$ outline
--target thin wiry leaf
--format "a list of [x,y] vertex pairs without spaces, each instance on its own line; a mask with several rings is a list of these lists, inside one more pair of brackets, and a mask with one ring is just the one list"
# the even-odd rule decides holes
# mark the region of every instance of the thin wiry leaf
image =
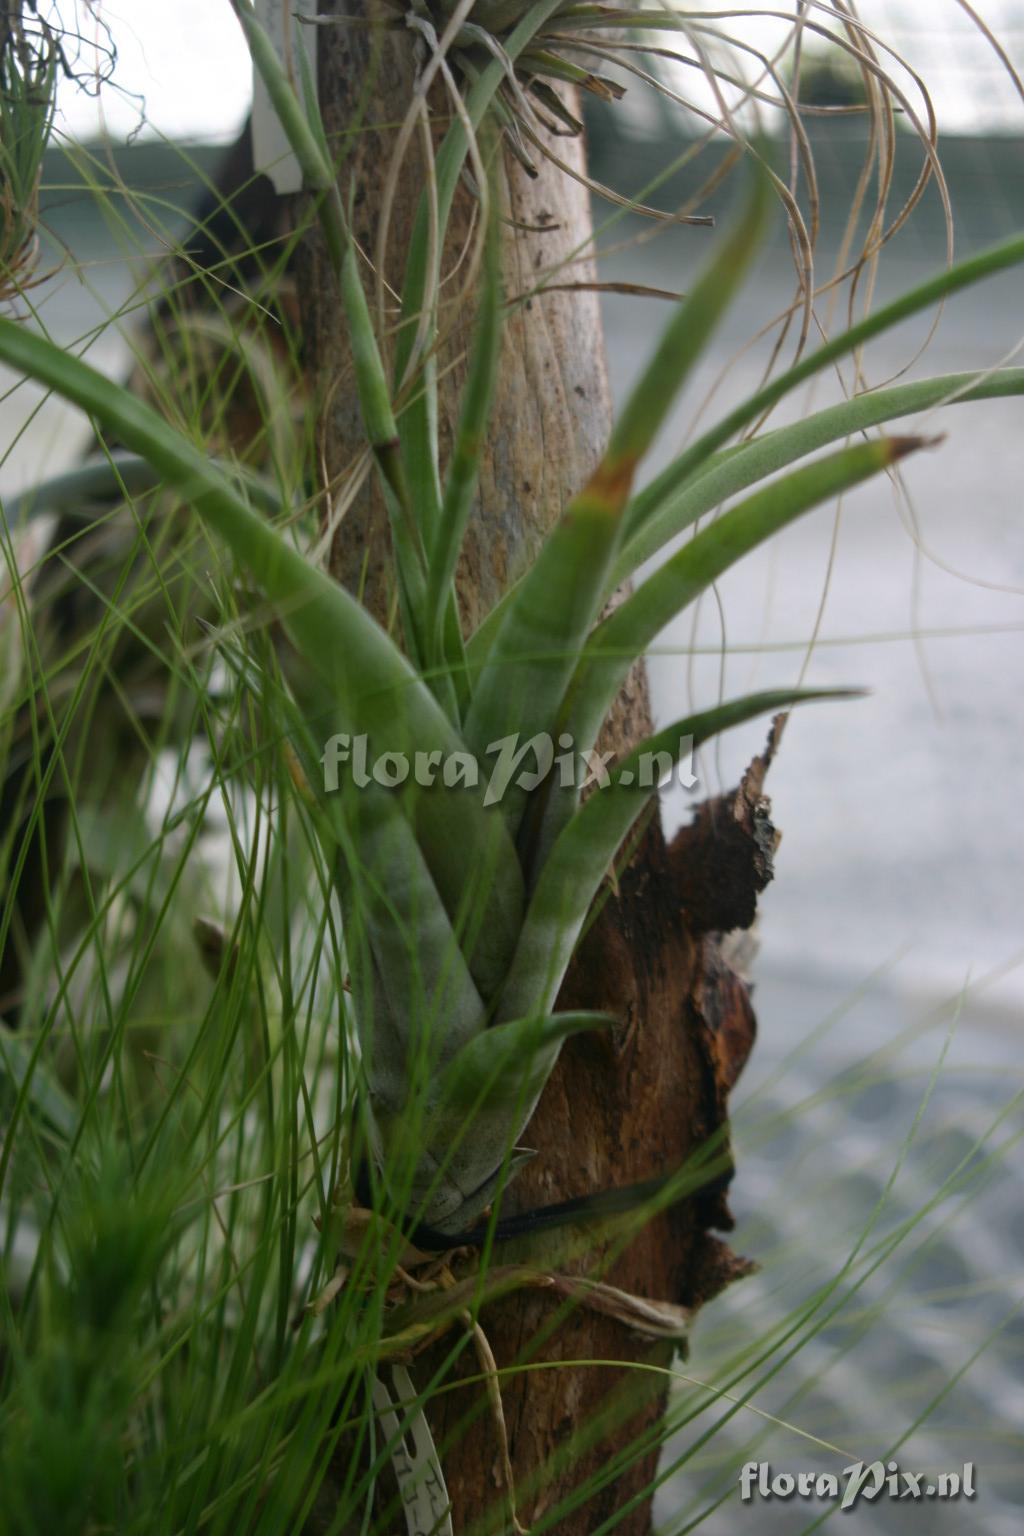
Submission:
[[[446,758],[466,748],[438,703],[393,643],[352,595],[311,564],[280,534],[250,508],[240,491],[187,440],[146,405],[78,359],[10,321],[0,318],[0,360],[53,388],[91,415],[133,450],[148,458],[164,479],[228,545],[277,606],[292,641],[332,702],[342,731],[370,734],[376,751],[391,750],[414,758],[415,752],[437,750]],[[500,817],[487,813],[480,794],[468,786],[454,799],[439,786],[424,788],[411,801],[417,836],[449,916],[456,918],[465,899],[466,871],[477,866],[493,876],[479,897],[487,916],[481,919],[479,953],[473,958],[485,989],[499,980],[515,942],[522,911],[522,883],[518,862]]]
[[[395,347],[395,381],[398,391],[410,387],[436,308],[436,295],[440,277],[440,254],[431,239],[431,209],[427,191],[423,193],[408,244],[401,302],[401,319]],[[464,98],[465,115],[456,115],[436,156],[434,170],[437,227],[443,231],[447,226],[453,199],[469,150],[469,133],[478,131],[504,79],[504,65],[499,59],[491,59],[481,71]],[[432,353],[424,360],[407,406],[397,416],[405,463],[421,467],[417,481],[427,494],[435,495],[438,479],[436,369]],[[512,60],[527,47],[540,28],[555,14],[563,0],[542,0],[523,15],[503,44],[503,52]],[[435,524],[431,513],[429,527]]]
[[625,95],[625,89],[620,83],[594,74],[585,68],[544,49],[530,49],[521,56],[521,67],[524,71],[570,83],[597,96],[604,101],[618,101]]

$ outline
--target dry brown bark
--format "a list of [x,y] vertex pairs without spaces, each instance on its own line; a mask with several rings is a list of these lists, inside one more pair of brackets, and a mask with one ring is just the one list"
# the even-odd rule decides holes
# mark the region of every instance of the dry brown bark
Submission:
[[[502,1214],[641,1180],[677,1168],[716,1135],[727,1163],[726,1097],[753,1040],[754,1022],[747,991],[722,960],[716,935],[688,925],[682,895],[697,908],[714,884],[715,838],[701,840],[700,863],[689,859],[686,837],[669,849],[656,819],[583,945],[566,982],[559,1005],[608,1010],[622,1022],[612,1036],[570,1040],[523,1140],[539,1152],[507,1194]],[[579,290],[539,295],[509,315],[476,515],[458,577],[463,612],[474,625],[523,568],[564,505],[594,468],[609,427],[610,405],[597,296]],[[648,1447],[581,1508],[558,1518],[562,1536],[580,1536],[635,1499],[619,1530],[637,1536],[651,1527],[646,1487],[655,1471],[665,1386],[652,1372],[569,1366],[504,1378],[502,1392],[522,1520],[526,1526],[608,1465],[612,1454],[645,1433]],[[747,1268],[716,1235],[731,1225],[725,1200],[727,1175],[648,1224],[607,1269],[608,1243],[593,1242],[561,1266],[605,1275],[624,1289],[697,1308]],[[558,1322],[550,1297],[522,1292],[490,1307],[482,1320],[500,1367],[528,1359],[667,1361],[667,1346],[640,1341],[612,1319],[577,1310]],[[547,163],[533,182],[511,158],[506,167],[511,218],[504,245],[504,282],[509,297],[531,290],[538,276],[585,245],[591,227],[588,194]],[[321,253],[312,239],[299,289],[310,367],[324,408],[320,424],[322,460],[329,482],[344,483],[364,442],[350,379],[343,326]],[[495,1425],[479,1387],[441,1394],[428,1412],[453,1501],[456,1530],[503,1529],[506,1514]],[[393,33],[384,44],[356,155],[345,167],[345,195],[354,174],[356,232],[365,252],[376,247],[381,179],[413,80],[413,40]],[[382,509],[368,480],[336,532],[332,568],[340,580],[363,589],[378,613],[387,612],[391,569]],[[320,30],[320,96],[329,135],[348,127],[371,61],[368,32],[339,25]],[[457,277],[445,289],[440,417],[442,449],[450,434],[473,305],[451,303]],[[423,177],[413,150],[403,173],[392,216],[386,276],[397,287]],[[650,726],[646,678],[637,667],[608,724],[606,746],[633,744]],[[460,188],[446,260],[450,268],[471,228],[473,197]],[[527,1255],[543,1266],[562,1245],[550,1236],[503,1246],[502,1259]],[[414,1366],[416,1379],[426,1381],[451,1344],[447,1338]],[[582,169],[582,146],[559,139],[558,154]],[[567,274],[577,284],[594,276],[590,262],[576,263]],[[453,1375],[477,1373],[477,1358],[467,1349]],[[320,10],[353,11],[333,0]],[[740,841],[745,811],[733,817]]]

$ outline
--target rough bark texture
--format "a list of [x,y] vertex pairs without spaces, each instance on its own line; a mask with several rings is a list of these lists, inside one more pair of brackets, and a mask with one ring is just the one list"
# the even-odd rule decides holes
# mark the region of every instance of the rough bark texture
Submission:
[[[560,1005],[611,1010],[622,1024],[609,1038],[581,1037],[569,1043],[524,1139],[540,1153],[505,1197],[504,1213],[639,1180],[678,1167],[724,1126],[726,1096],[754,1036],[747,990],[724,965],[713,934],[695,938],[687,928],[675,862],[654,820],[623,879],[592,929],[566,983]],[[462,609],[473,625],[524,566],[566,501],[593,469],[609,426],[609,398],[596,294],[576,291],[544,294],[513,312],[508,323],[477,511],[459,576]],[[665,1390],[651,1373],[569,1368],[505,1378],[502,1391],[523,1523],[528,1526],[639,1434],[655,1434]],[[606,1272],[615,1284],[649,1297],[698,1306],[746,1268],[710,1230],[729,1228],[723,1178],[647,1226]],[[584,242],[591,226],[587,192],[548,165],[534,183],[510,160],[507,168],[511,212],[518,227],[505,240],[506,293],[519,295]],[[490,1308],[483,1322],[500,1367],[525,1359],[667,1360],[610,1319],[575,1310],[553,1330],[554,1306],[545,1296],[517,1295]],[[495,1425],[478,1388],[440,1396],[430,1414],[454,1505],[456,1530],[504,1528],[506,1517]],[[303,293],[306,337],[321,402],[321,459],[330,485],[348,485],[362,442],[340,317],[314,241]],[[358,152],[344,174],[354,173],[357,234],[366,252],[375,249],[381,180],[412,81],[413,43],[397,33],[384,44]],[[339,525],[333,544],[333,570],[383,614],[390,598],[388,549],[380,505],[367,480]],[[320,92],[329,134],[349,125],[371,59],[367,31],[341,26],[321,30]],[[655,1441],[585,1506],[558,1518],[562,1536],[588,1532],[631,1499],[637,1502],[618,1529],[635,1534],[650,1529],[645,1487],[655,1471],[657,1445]],[[445,304],[441,439],[448,440],[473,306]],[[385,276],[396,288],[423,175],[413,149],[395,202]],[[650,720],[645,677],[636,669],[608,727],[608,744],[620,748],[637,740]],[[460,188],[446,262],[449,271],[471,227],[473,199]],[[606,1258],[599,1245],[562,1265],[600,1273]],[[551,1238],[515,1248],[543,1264],[551,1258]],[[450,1340],[413,1367],[417,1379],[428,1379]],[[577,262],[561,280],[587,281],[591,266]],[[581,148],[562,139],[559,154],[581,165]],[[469,1349],[455,1375],[479,1370]],[[686,890],[696,902],[702,882],[690,874]],[[450,297],[461,282],[457,274],[444,289]]]
[[781,740],[785,716],[779,716],[773,724],[765,752],[753,760],[735,791],[706,801],[698,809],[691,824],[679,830],[670,848],[676,875],[676,894],[679,905],[685,910],[687,926],[692,935],[749,929],[755,919],[757,898],[773,877],[774,856],[780,838],[771,821],[770,802],[764,791],[765,779]]

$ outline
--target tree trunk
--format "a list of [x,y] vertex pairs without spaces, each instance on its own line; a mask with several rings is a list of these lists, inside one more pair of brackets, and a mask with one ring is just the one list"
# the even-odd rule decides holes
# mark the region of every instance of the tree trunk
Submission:
[[[715,936],[688,922],[681,897],[697,912],[711,873],[687,859],[688,835],[668,848],[656,817],[573,964],[558,1005],[609,1010],[621,1023],[609,1037],[585,1036],[569,1041],[524,1139],[540,1155],[514,1180],[502,1214],[630,1183],[676,1169],[725,1127],[725,1098],[752,1041],[754,1025],[745,987],[723,964]],[[539,295],[510,311],[476,514],[459,574],[460,601],[469,626],[475,625],[535,552],[545,532],[594,467],[610,426],[610,406],[597,295],[576,289]],[[522,1523],[528,1527],[642,1435],[643,1445],[583,1507],[560,1514],[554,1527],[564,1536],[593,1531],[612,1511],[636,1501],[618,1530],[648,1532],[665,1379],[650,1371],[570,1366],[502,1377],[502,1394]],[[626,1290],[695,1309],[746,1268],[712,1232],[731,1226],[724,1196],[727,1175],[647,1224],[606,1271],[610,1244],[594,1240],[559,1258],[560,1267],[600,1275]],[[531,1359],[668,1363],[669,1349],[640,1340],[615,1320],[577,1309],[556,1321],[556,1303],[540,1293],[514,1295],[490,1307],[481,1320],[500,1368]],[[540,276],[585,246],[591,231],[588,192],[544,160],[535,181],[506,156],[510,225],[503,244],[506,297],[531,291]],[[300,294],[321,414],[321,456],[329,485],[347,485],[363,444],[338,305],[317,242],[311,239]],[[495,1421],[478,1386],[440,1395],[428,1411],[453,1503],[455,1530],[505,1529],[507,1514]],[[342,173],[345,195],[353,186],[356,232],[365,253],[375,251],[382,179],[411,88],[415,60],[412,34],[388,33],[357,144]],[[367,480],[340,522],[333,543],[332,570],[384,616],[391,597],[389,552],[381,505]],[[320,29],[319,94],[329,136],[350,127],[372,63],[369,31],[341,24]],[[450,301],[442,307],[440,434],[444,452],[464,373],[461,358],[471,331],[472,303],[455,312]],[[397,289],[424,172],[415,146],[407,156],[390,225],[385,277]],[[650,726],[643,667],[636,668],[607,728],[607,747],[634,744]],[[471,192],[459,188],[444,267],[451,271],[475,213]],[[500,1255],[550,1264],[555,1248],[550,1237],[509,1245]],[[445,1358],[448,1339],[412,1367],[420,1385]],[[553,280],[577,285],[593,278],[593,264],[580,260]],[[748,807],[729,799],[726,820],[750,834]],[[557,142],[559,156],[582,169],[582,146],[564,138]],[[766,873],[751,862],[730,877],[751,888]],[[480,1371],[470,1348],[454,1371],[455,1378]],[[353,13],[352,1],[329,0],[320,10]]]

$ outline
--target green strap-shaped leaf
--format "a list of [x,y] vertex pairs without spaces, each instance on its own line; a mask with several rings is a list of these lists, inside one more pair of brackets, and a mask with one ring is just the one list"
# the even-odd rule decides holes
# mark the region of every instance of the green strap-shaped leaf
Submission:
[[252,670],[244,653],[237,665],[240,678],[260,692],[284,739],[290,739],[318,805],[317,827],[335,874],[363,1062],[373,1098],[397,1111],[407,1100],[414,1081],[426,1086],[470,1039],[485,1027],[487,1011],[465,961],[461,938],[471,947],[478,934],[475,883],[486,875],[468,868],[458,934],[444,906],[412,831],[410,810],[400,790],[386,791],[374,783],[362,787],[339,774],[337,788],[325,788],[319,760],[324,738],[330,740],[334,723],[332,705],[294,654],[282,645],[277,653],[288,692],[268,669]]
[[[990,374],[960,373],[869,391],[715,455],[697,477],[675,492],[669,491],[649,518],[621,550],[611,578],[612,587],[618,586],[669,542],[697,520],[733,496],[822,447],[880,425],[946,404],[986,400],[1024,394],[1024,368],[997,370]],[[656,495],[657,479],[648,490]]]
[[549,1016],[518,1019],[485,1030],[464,1046],[432,1088],[423,1118],[424,1149],[419,1158],[420,1200],[429,1193],[430,1201],[423,1219],[444,1231],[466,1226],[486,1201],[479,1198],[480,1192],[493,1190],[495,1180],[531,1116],[565,1039],[573,1034],[611,1026],[615,1021],[604,1013],[568,1012]]
[[[484,1027],[487,1011],[467,966],[455,931],[397,797],[374,787],[350,790],[341,809],[342,832],[346,839],[347,865],[341,884],[346,922],[346,943],[356,924],[365,929],[379,979],[378,996],[386,1005],[358,1022],[373,1095],[397,1110],[406,1100],[410,1083],[419,1077],[428,1082]],[[337,802],[329,806],[338,825]],[[472,885],[472,872],[468,870],[467,889]]]
[[[160,476],[153,466],[138,454],[115,451],[106,456],[89,460],[62,474],[42,482],[4,501],[4,517],[9,527],[14,528],[22,521],[46,514],[71,512],[81,508],[83,519],[92,520],[96,501],[117,501],[153,490],[160,485]],[[280,513],[282,499],[279,490],[272,482],[243,465],[215,458],[214,463],[228,479],[238,482],[252,505],[273,515]]]
[[610,775],[610,785],[595,790],[564,827],[546,859],[529,905],[516,955],[499,1006],[498,1019],[547,1012],[553,1005],[592,902],[619,849],[651,796],[649,768],[657,764],[657,754],[666,753],[674,763],[688,750],[731,727],[768,712],[784,710],[804,702],[855,697],[855,690],[791,690],[760,692],[675,722],[636,747]]
[[756,165],[752,168],[745,204],[733,227],[716,247],[704,269],[678,307],[613,428],[605,460],[608,475],[630,473],[649,450],[691,372],[743,282],[751,262],[760,247],[772,209],[771,184],[767,175]]
[[[418,667],[425,670],[430,664],[430,635],[427,602],[427,561],[417,506],[407,483],[384,368],[359,272],[354,245],[348,242],[338,279],[349,331],[356,385],[365,430],[379,475],[395,554],[403,632],[408,652]],[[450,683],[441,672],[438,679],[447,702]]]
[[452,655],[445,621],[452,608],[455,571],[477,489],[481,454],[498,370],[502,330],[501,233],[499,190],[496,184],[491,187],[491,201],[474,335],[455,440],[448,468],[438,523],[430,544],[427,590],[427,627],[431,648],[430,665],[462,667],[461,636],[457,655]]
[[[679,307],[619,416],[603,459],[587,487],[569,506],[509,603],[492,649],[475,685],[465,731],[472,748],[481,754],[507,733],[509,721],[515,722],[521,741],[555,733],[566,689],[602,601],[621,528],[621,518],[638,464],[651,446],[674,401],[740,283],[760,238],[771,204],[766,176],[754,175],[744,210],[722,248]],[[519,828],[527,791],[513,784],[503,803],[511,830]]]
[[[604,482],[600,469],[585,491],[571,503],[517,589],[487,661],[474,686],[464,732],[473,750],[482,758],[514,729],[522,746],[535,739],[552,737],[566,689],[596,616],[614,552],[620,516],[628,490],[628,481]],[[513,781],[501,801],[501,811],[511,832],[517,831],[526,802],[526,788]]]
[[[620,551],[613,568],[606,597],[670,541],[730,498],[819,448],[852,435],[938,406],[1024,395],[1024,369],[1000,369],[988,374],[958,373],[867,392],[749,441],[719,450],[687,485],[658,497],[658,509]],[[467,642],[466,662],[471,671],[477,673],[488,655],[514,587],[496,604]]]
[[926,440],[911,437],[878,439],[847,448],[806,465],[766,486],[726,512],[669,559],[596,628],[572,687],[566,726],[581,751],[593,744],[605,715],[634,660],[646,651],[657,636],[686,606],[739,559],[804,513],[874,476],[924,444]]
[[[580,1011],[523,1018],[490,1027],[465,1044],[439,1079],[433,1096],[438,1115],[452,1115],[456,1124],[468,1120],[473,1127],[488,1113],[528,1117],[555,1063],[562,1042],[572,1034],[612,1027],[615,1021],[609,1014],[587,1011]],[[509,1146],[526,1122],[524,1118],[515,1129],[502,1128],[502,1148]]]
[[249,0],[231,0],[232,7],[244,33],[254,65],[266,89],[285,135],[299,165],[307,188],[317,192],[324,192],[334,187],[334,169],[323,133],[309,118],[308,104],[299,100],[284,64]]
[[947,269],[884,306],[810,354],[741,403],[687,449],[633,500],[630,508],[627,536],[633,538],[673,490],[685,484],[712,454],[804,382],[895,325],[990,276],[1024,263],[1024,236],[1017,236],[994,246]]
[[[0,360],[53,389],[89,414],[131,449],[141,454],[228,546],[276,605],[293,643],[332,702],[342,731],[369,734],[375,752],[439,751],[446,756],[465,750],[463,742],[432,695],[385,633],[349,593],[312,564],[248,505],[240,491],[182,435],[131,393],[26,328],[0,316]],[[478,952],[473,956],[474,974],[485,992],[501,978],[517,936],[523,905],[522,879],[514,849],[501,820],[484,807],[481,793],[468,787],[454,796],[440,787],[422,789],[411,801],[417,837],[449,915],[456,918],[464,899],[466,869],[475,865],[494,873],[483,903]]]
[[0,1023],[0,1076],[6,1077],[20,1099],[27,1099],[44,1120],[69,1142],[74,1138],[81,1112],[80,1107],[62,1086],[45,1056],[45,1038],[41,1038],[34,1044],[16,1034],[5,1025]]

